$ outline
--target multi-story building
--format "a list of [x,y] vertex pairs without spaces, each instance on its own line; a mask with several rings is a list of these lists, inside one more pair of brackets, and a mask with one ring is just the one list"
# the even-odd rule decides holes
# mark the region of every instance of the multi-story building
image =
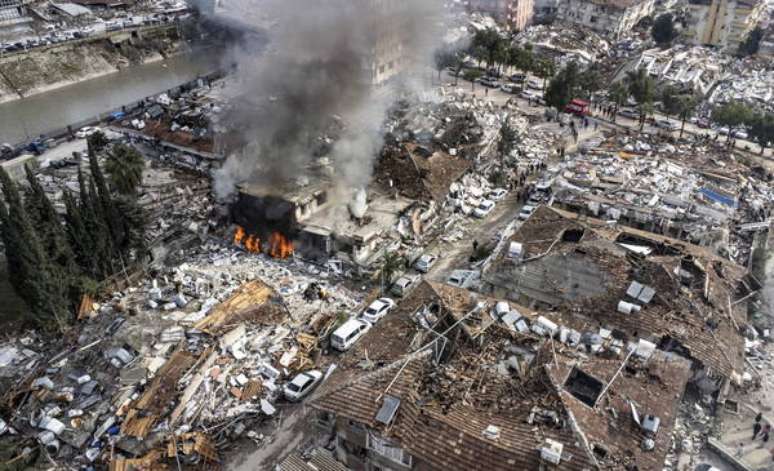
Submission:
[[633,28],[639,21],[653,12],[656,0],[561,0],[557,8],[556,19],[568,23],[577,24],[590,29],[616,37]]
[[690,0],[689,9],[693,27],[688,29],[695,43],[699,44],[717,46],[731,50],[736,49],[750,31],[761,22],[766,11],[766,2],[762,0]]
[[535,3],[534,0],[470,0],[467,4],[467,8],[469,12],[481,12],[489,15],[503,23],[512,30],[523,30],[530,22],[533,16]]
[[0,0],[0,25],[10,23],[16,23],[23,20],[26,15],[26,9],[23,4],[22,0]]

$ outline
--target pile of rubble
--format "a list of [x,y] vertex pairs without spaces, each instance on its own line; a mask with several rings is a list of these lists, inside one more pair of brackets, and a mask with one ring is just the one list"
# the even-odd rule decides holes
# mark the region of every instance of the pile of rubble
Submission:
[[[101,304],[85,299],[79,315],[85,320],[78,338],[52,345],[32,336],[8,342],[0,346],[0,371],[6,390],[2,405],[13,413],[0,431],[19,443],[19,449],[34,448],[34,439],[43,445],[51,460],[96,467],[100,463],[158,465],[169,460],[214,467],[219,461],[219,450],[241,436],[260,441],[262,426],[275,415],[283,384],[296,372],[316,366],[320,349],[318,338],[327,334],[341,313],[353,312],[361,300],[333,281],[333,273],[297,260],[277,261],[262,255],[247,254],[234,247],[212,243],[187,256],[189,261],[111,296]],[[34,459],[32,452],[19,459]],[[326,365],[329,373],[336,365]]]

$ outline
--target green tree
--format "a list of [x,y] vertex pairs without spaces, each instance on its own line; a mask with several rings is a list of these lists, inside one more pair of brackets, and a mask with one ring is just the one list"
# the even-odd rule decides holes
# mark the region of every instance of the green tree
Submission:
[[383,255],[382,262],[382,267],[380,273],[380,278],[383,291],[384,292],[388,290],[396,273],[399,273],[405,265],[405,259],[396,252],[388,252]]
[[555,108],[559,111],[563,111],[570,102],[579,92],[581,82],[579,69],[577,63],[572,61],[563,69],[552,78],[545,92],[545,100],[547,105]]
[[501,125],[498,144],[498,151],[503,156],[508,156],[518,143],[518,136],[514,128],[510,126],[508,117],[506,117]]
[[730,146],[732,134],[746,124],[752,122],[753,114],[751,109],[746,104],[739,102],[733,101],[713,109],[711,115],[711,119],[717,123],[728,128],[727,142]]
[[25,166],[26,177],[29,185],[24,202],[25,210],[43,245],[43,248],[53,262],[67,272],[75,271],[73,253],[69,243],[65,229],[59,216],[40,183],[33,173],[29,166]]
[[759,26],[752,29],[743,42],[740,43],[738,49],[738,55],[744,57],[753,55],[758,53],[760,46],[760,42],[763,37],[763,31],[760,26]]
[[471,82],[471,89],[474,93],[475,89],[475,84],[477,79],[481,76],[481,72],[480,70],[472,69],[467,69],[464,73],[464,78],[469,81]]
[[69,190],[65,189],[63,197],[65,203],[66,211],[65,219],[66,223],[66,230],[70,244],[73,250],[76,262],[83,272],[95,278],[100,276],[98,269],[99,264],[97,260],[97,255],[91,233],[87,229],[81,210]]
[[761,154],[764,154],[765,148],[774,144],[774,114],[770,113],[757,113],[750,123],[750,136],[755,142],[761,146]]
[[494,28],[488,28],[476,32],[472,40],[472,44],[475,49],[483,52],[483,58],[485,61],[488,69],[497,63],[498,59],[502,60],[507,43]]
[[678,33],[676,29],[675,29],[673,17],[671,13],[664,13],[657,18],[654,23],[651,32],[651,34],[655,42],[660,46],[665,46],[669,44],[677,37]]
[[679,138],[683,137],[686,122],[694,113],[697,106],[701,102],[701,97],[691,91],[691,92],[679,95],[676,100],[678,105],[676,108],[676,114],[681,121],[681,126]]
[[523,48],[515,46],[510,49],[508,56],[508,65],[509,65],[523,72],[529,72],[534,68],[535,58],[531,48],[525,47]]
[[628,71],[625,79],[627,84],[629,94],[634,98],[637,103],[640,116],[640,132],[644,127],[645,121],[648,114],[652,112],[652,105],[655,94],[655,82],[643,68],[633,71]]
[[32,321],[43,328],[64,328],[70,317],[69,310],[67,282],[53,266],[26,212],[16,185],[5,171],[0,168],[0,184],[6,203],[0,202],[0,227],[7,258],[9,278],[19,296],[24,299],[31,311]]
[[95,155],[105,149],[109,143],[109,141],[106,136],[102,131],[97,131],[87,137],[87,150],[89,155]]
[[546,83],[549,78],[553,77],[556,72],[556,67],[552,59],[548,58],[542,58],[532,63],[533,67],[532,72],[540,78],[543,82],[543,91],[546,92]]
[[609,90],[609,98],[614,104],[615,109],[613,114],[612,121],[615,122],[617,117],[618,112],[620,107],[624,105],[627,101],[629,97],[629,92],[627,87],[622,81],[614,82]]
[[678,99],[680,92],[674,85],[668,84],[661,89],[660,98],[662,105],[663,112],[667,117],[678,114],[680,109],[680,104],[678,103]]
[[109,176],[112,187],[122,195],[135,195],[142,182],[142,173],[145,166],[145,162],[143,157],[135,148],[121,143],[113,145],[106,162],[106,170]]
[[455,65],[456,61],[455,62],[456,55],[455,53],[444,48],[438,48],[434,53],[434,67],[438,74],[438,78],[440,82],[441,76],[441,72],[448,67],[452,67]]

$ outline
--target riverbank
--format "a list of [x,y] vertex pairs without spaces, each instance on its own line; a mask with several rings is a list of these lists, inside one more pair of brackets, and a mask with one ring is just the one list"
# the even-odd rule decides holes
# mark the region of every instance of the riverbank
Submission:
[[24,54],[16,54],[0,59],[0,104],[22,99],[97,78],[106,76],[137,65],[159,61],[165,58],[189,52],[188,44],[179,38],[176,28],[167,27],[145,32],[142,36],[128,33],[121,35],[47,48],[43,50],[34,50]]
[[76,129],[111,111],[168,90],[220,69],[222,53],[218,47],[193,48],[189,53],[182,52],[169,57],[154,60],[121,69],[115,72],[9,102],[0,104],[0,141],[14,144],[27,141],[36,136],[64,129],[69,125]]

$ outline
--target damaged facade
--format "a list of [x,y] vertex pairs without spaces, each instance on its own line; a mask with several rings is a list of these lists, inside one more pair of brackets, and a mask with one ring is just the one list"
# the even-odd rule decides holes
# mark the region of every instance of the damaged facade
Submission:
[[[378,346],[381,339],[404,338],[404,343],[392,341],[389,348],[378,348],[368,354],[374,369],[335,381],[311,404],[318,411],[317,422],[323,436],[335,439],[337,458],[352,469],[542,469],[586,469],[635,466],[649,470],[663,462],[670,445],[677,404],[690,373],[687,360],[649,348],[610,339],[606,346],[592,351],[578,339],[563,336],[561,342],[548,339],[545,319],[522,307],[482,297],[465,290],[427,283],[401,305],[382,335],[374,331],[367,340]],[[520,332],[511,322],[516,318],[519,325],[530,326]],[[400,348],[414,353],[394,356]]]
[[551,309],[543,315],[557,324],[598,327],[597,339],[603,339],[612,335],[624,339],[641,338],[666,351],[671,351],[695,361],[695,367],[703,371],[693,379],[716,378],[701,384],[715,391],[727,380],[741,385],[744,368],[744,339],[737,328],[747,322],[746,302],[734,302],[750,293],[744,282],[744,269],[701,248],[649,233],[615,226],[611,227],[604,222],[542,206],[514,233],[510,243],[521,245],[520,257],[516,259],[503,252],[483,277],[486,292],[541,309]]
[[615,38],[630,30],[643,18],[651,14],[654,8],[655,0],[561,0],[557,8],[556,19],[565,23],[576,24],[595,31],[609,35]]

